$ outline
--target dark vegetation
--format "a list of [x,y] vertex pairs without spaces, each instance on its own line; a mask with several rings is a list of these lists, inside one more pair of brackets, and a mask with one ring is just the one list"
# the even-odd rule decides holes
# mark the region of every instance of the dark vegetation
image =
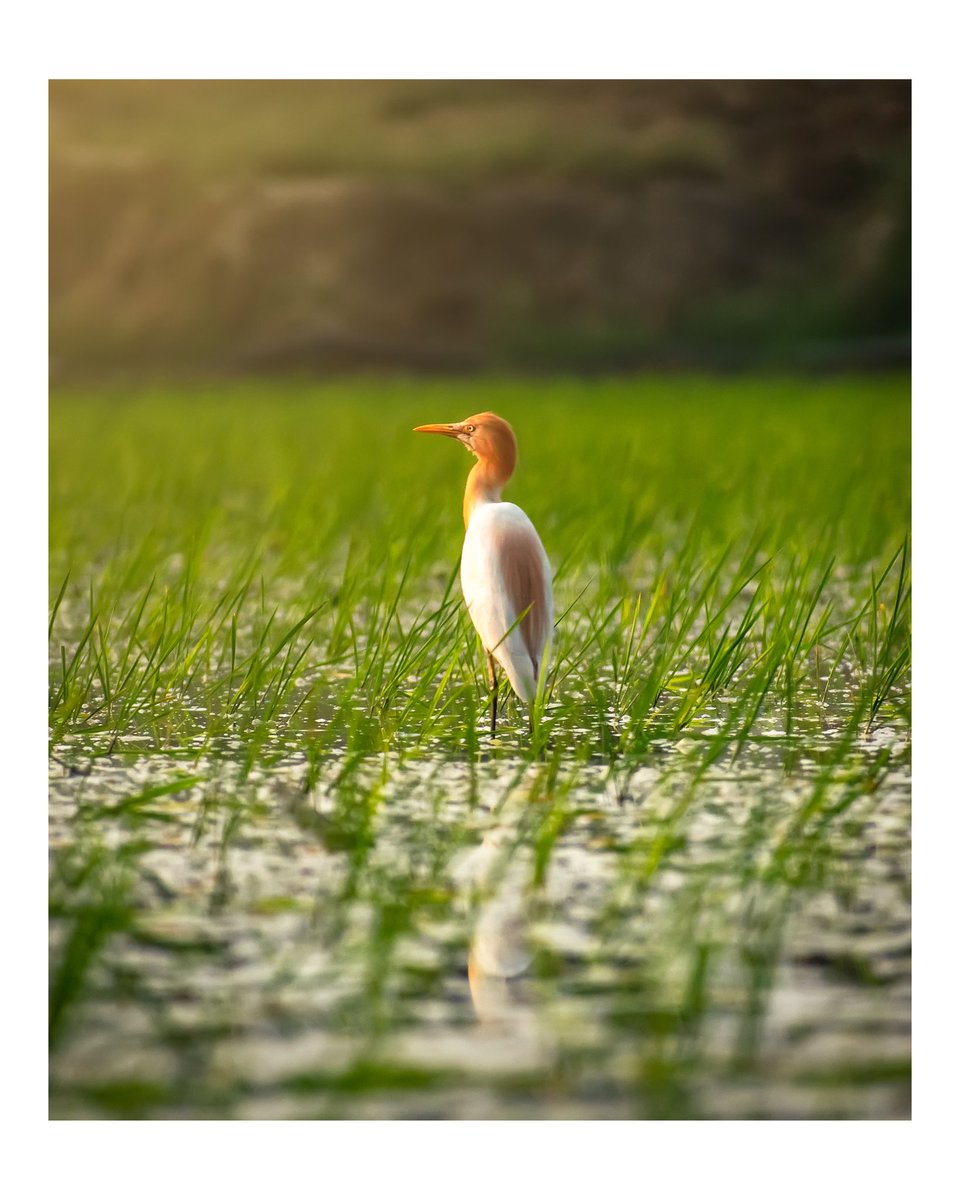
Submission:
[[909,349],[909,83],[888,81],[656,82],[265,82],[64,81],[51,85],[51,327],[54,368],[59,377],[138,371],[238,371],[254,367],[587,370],[676,365],[829,367],[904,362]]

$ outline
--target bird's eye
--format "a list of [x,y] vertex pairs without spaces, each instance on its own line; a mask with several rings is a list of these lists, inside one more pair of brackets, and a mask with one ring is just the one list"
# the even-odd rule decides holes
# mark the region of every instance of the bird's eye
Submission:
[[469,424],[464,426],[464,431],[469,434],[475,433],[475,426]]

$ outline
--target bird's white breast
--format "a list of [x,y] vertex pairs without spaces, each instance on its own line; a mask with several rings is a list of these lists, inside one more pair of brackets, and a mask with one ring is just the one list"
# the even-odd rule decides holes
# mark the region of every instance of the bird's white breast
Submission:
[[[526,701],[534,696],[545,644],[553,625],[551,573],[546,553],[531,521],[518,506],[507,502],[479,503],[473,510],[464,541],[461,563],[461,585],[468,610],[484,646],[504,668],[515,691]],[[519,607],[511,588],[516,575],[517,557],[524,560],[527,574],[531,573],[541,581],[531,598],[538,610],[523,636],[517,622],[527,605]]]

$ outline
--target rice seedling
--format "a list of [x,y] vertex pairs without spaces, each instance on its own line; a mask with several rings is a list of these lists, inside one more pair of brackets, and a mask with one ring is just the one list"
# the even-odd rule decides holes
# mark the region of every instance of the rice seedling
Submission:
[[[352,382],[55,394],[51,411],[50,639],[52,1104],[54,1115],[555,1115],[638,1116],[903,1115],[907,1109],[910,690],[909,413],[903,379]],[[523,467],[506,494],[533,517],[555,568],[556,628],[533,720],[511,699],[491,740],[483,654],[460,599],[456,575],[465,456],[432,454],[410,431],[425,411],[498,410],[515,425]],[[504,946],[521,930],[532,963],[518,980],[481,982],[465,973],[472,937],[489,935],[504,912]],[[837,1025],[840,1002],[860,1016]]]

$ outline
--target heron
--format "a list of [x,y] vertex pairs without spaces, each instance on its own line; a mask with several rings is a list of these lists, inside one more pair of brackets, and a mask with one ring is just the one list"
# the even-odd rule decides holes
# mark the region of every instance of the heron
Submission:
[[552,573],[546,553],[532,521],[517,505],[501,499],[501,492],[514,473],[517,460],[517,440],[509,423],[493,412],[482,412],[455,423],[418,425],[413,432],[438,434],[459,441],[477,460],[469,472],[462,504],[465,533],[459,574],[465,603],[487,657],[487,677],[491,695],[490,733],[496,734],[498,689],[497,664],[502,668],[517,696],[529,706],[536,696],[548,640],[553,628]]

